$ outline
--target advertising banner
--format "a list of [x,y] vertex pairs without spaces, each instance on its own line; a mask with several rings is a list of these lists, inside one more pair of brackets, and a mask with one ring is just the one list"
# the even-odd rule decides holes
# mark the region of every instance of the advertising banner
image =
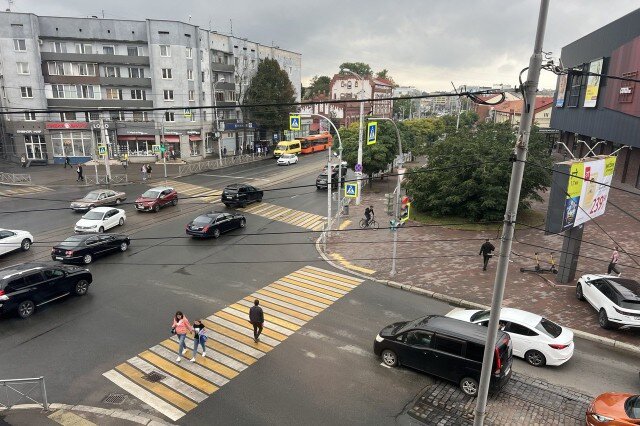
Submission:
[[567,84],[567,76],[568,75],[564,74],[559,76],[558,83],[558,88],[556,102],[556,107],[563,107],[564,105],[565,96]]
[[[589,75],[586,89],[584,102],[583,107],[596,107],[597,100],[599,91],[600,81],[600,76]],[[602,70],[603,62],[603,58],[597,60],[590,63],[589,72],[591,73],[600,74]]]
[[584,163],[584,178],[581,193],[580,202],[575,221],[574,226],[577,226],[601,215],[604,214],[609,192],[609,185],[611,185],[615,165],[616,157],[608,157],[606,158]]

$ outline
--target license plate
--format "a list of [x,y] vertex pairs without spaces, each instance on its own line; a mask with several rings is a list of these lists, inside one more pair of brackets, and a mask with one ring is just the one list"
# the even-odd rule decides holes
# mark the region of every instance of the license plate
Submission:
[[63,258],[59,256],[56,256],[55,259],[58,260],[63,260]]

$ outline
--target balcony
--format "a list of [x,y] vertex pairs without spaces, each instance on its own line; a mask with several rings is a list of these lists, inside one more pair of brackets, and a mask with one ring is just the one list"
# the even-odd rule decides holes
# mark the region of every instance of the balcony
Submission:
[[56,84],[86,84],[93,85],[100,84],[100,77],[96,76],[80,76],[58,75],[52,75],[44,74],[43,77],[45,83]]
[[148,56],[134,56],[120,55],[98,54],[59,53],[53,52],[41,52],[42,61],[77,62],[82,62],[108,64],[139,65],[148,65],[150,64]]
[[229,90],[235,91],[236,87],[235,88],[235,83],[229,82],[221,82],[216,84],[215,83],[215,87],[216,91],[220,91]]
[[132,87],[152,87],[151,78],[137,78],[115,77],[101,77],[99,80],[99,84],[106,86]]
[[90,109],[103,108],[153,108],[153,101],[149,100],[115,100],[93,99],[47,99],[47,103],[49,107],[76,108],[86,108]]
[[223,64],[223,63],[212,62],[211,65],[211,71],[216,72],[223,72],[232,73],[236,70],[235,69],[234,65]]

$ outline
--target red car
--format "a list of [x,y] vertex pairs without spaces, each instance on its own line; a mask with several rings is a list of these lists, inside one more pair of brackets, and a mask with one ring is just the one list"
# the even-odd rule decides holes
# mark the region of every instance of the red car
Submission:
[[170,205],[176,206],[178,202],[178,194],[172,187],[156,187],[148,190],[135,200],[134,206],[137,211],[151,211],[158,212],[163,207]]
[[596,398],[589,407],[586,414],[586,424],[589,426],[597,426],[604,425],[611,426],[636,425],[640,424],[640,395],[624,393],[604,393]]

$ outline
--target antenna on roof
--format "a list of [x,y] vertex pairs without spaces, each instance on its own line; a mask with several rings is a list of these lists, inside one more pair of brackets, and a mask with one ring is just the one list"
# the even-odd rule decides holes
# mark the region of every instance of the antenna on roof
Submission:
[[11,10],[14,4],[14,0],[7,0],[8,4],[8,6],[6,10],[6,12],[11,12]]
[[233,26],[232,19],[229,19],[230,23],[230,33],[232,37],[233,35]]

